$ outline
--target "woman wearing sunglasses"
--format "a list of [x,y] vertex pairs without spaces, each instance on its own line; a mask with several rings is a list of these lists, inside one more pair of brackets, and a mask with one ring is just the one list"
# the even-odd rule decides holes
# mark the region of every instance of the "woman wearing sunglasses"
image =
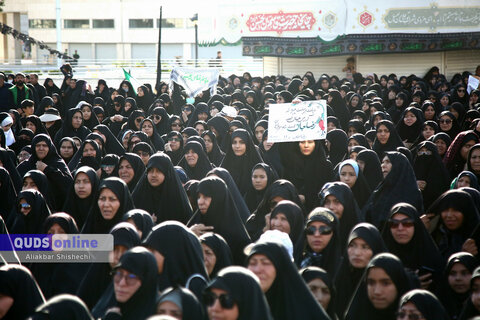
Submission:
[[144,319],[155,313],[156,299],[158,294],[157,281],[157,264],[154,256],[146,249],[142,247],[134,247],[125,253],[115,267],[112,273],[116,307],[108,310],[103,318],[107,318],[112,314],[120,315],[122,319]]
[[267,301],[261,289],[258,277],[251,271],[242,267],[228,267],[221,270],[218,275],[208,286],[205,291],[203,299],[204,303],[207,308],[209,319],[236,320],[267,320],[272,319]]
[[10,218],[14,219],[13,225],[9,231],[13,234],[38,234],[43,232],[43,223],[50,214],[50,210],[44,197],[40,192],[32,189],[28,189],[20,192],[17,197],[16,215]]
[[260,286],[266,297],[274,320],[300,319],[329,319],[327,314],[311,293],[305,282],[301,277],[286,248],[281,244],[274,242],[260,241],[246,248],[244,252],[248,255],[247,262],[247,266],[260,280]]
[[421,285],[423,289],[434,289],[433,285],[439,283],[445,264],[443,259],[436,245],[422,222],[416,209],[412,205],[405,203],[398,203],[391,209],[389,218],[383,230],[382,235],[386,245],[390,252],[398,257],[406,267],[418,274]]
[[304,250],[295,250],[301,254],[294,259],[302,269],[309,266],[317,266],[327,271],[332,278],[335,276],[340,259],[340,254],[339,221],[336,215],[330,210],[326,208],[317,207],[310,213],[306,222],[305,233],[303,244],[299,247]]

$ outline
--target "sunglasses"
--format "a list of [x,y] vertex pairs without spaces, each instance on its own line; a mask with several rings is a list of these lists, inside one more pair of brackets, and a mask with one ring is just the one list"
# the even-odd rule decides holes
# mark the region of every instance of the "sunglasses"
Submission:
[[222,308],[225,309],[231,309],[234,307],[235,303],[233,299],[230,295],[226,294],[222,294],[218,296],[215,293],[211,292],[205,292],[203,296],[203,300],[205,305],[210,307],[210,306],[214,305],[215,301],[218,299]]
[[330,226],[324,225],[325,226],[321,226],[317,229],[316,227],[312,226],[307,227],[305,230],[306,234],[309,235],[314,235],[317,231],[321,234],[319,235],[328,235],[332,233],[333,231],[333,230]]
[[180,124],[176,123],[172,123],[172,125],[170,126],[175,127],[180,127]]
[[159,115],[155,115],[152,117],[156,120],[160,120],[161,118],[161,116]]
[[180,142],[183,141],[179,138],[169,138],[168,141],[171,142]]
[[409,228],[414,226],[414,220],[412,219],[407,218],[402,220],[390,219],[388,220],[388,224],[391,229],[396,229],[401,225],[406,228]]
[[137,118],[136,117],[135,122],[139,123],[145,119],[141,118]]
[[452,123],[452,120],[450,119],[443,119],[439,120],[439,123],[448,123],[446,124]]
[[460,92],[465,92],[467,90],[461,89],[456,91]]
[[129,286],[134,285],[139,279],[140,278],[136,275],[131,273],[124,273],[120,271],[116,271],[114,272],[113,273],[113,279],[114,283],[117,283],[121,282],[122,279],[125,279],[126,284]]
[[102,164],[101,167],[102,168],[104,169],[109,168],[114,168],[115,166],[116,165]]
[[418,157],[419,156],[424,155],[432,155],[432,151],[428,151],[430,150],[426,151],[421,151],[417,152]]
[[31,207],[31,205],[27,203],[22,203],[20,204],[19,205],[19,209],[30,209]]
[[406,318],[405,317],[409,320],[417,320],[424,319],[424,317],[420,315],[416,314],[407,314],[406,312],[400,311],[401,312],[397,312],[396,317],[402,319]]
[[138,154],[138,155],[142,157],[146,157],[151,155],[147,152],[140,151],[136,153]]

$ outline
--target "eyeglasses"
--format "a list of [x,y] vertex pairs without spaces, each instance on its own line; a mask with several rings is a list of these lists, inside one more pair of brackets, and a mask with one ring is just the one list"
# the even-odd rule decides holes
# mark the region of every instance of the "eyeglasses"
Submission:
[[226,294],[222,294],[218,296],[215,293],[211,292],[205,292],[203,296],[203,300],[205,305],[210,307],[210,306],[214,305],[215,301],[218,299],[222,308],[225,309],[231,309],[234,307],[235,303],[233,299],[230,295]]
[[180,127],[180,124],[178,123],[172,123],[172,125],[170,126],[175,127]]
[[432,151],[426,150],[428,151],[421,151],[417,152],[418,157],[419,156],[424,155],[432,155]]
[[120,283],[123,278],[125,279],[125,283],[129,286],[134,285],[139,279],[140,278],[136,275],[131,273],[127,273],[118,270],[113,273],[113,277],[114,283]]
[[388,222],[389,227],[393,229],[396,229],[401,225],[406,228],[409,228],[414,226],[414,220],[412,219],[406,218],[408,219],[399,220],[393,219],[389,219]]
[[179,142],[182,140],[179,138],[169,138],[168,141],[171,142]]
[[450,119],[441,119],[440,118],[439,123],[448,123],[446,124],[452,123],[452,120]]
[[402,319],[404,319],[406,316],[408,320],[418,320],[423,319],[425,318],[421,315],[417,314],[411,314],[413,313],[407,314],[406,312],[400,311],[401,312],[397,312],[396,317]]
[[317,231],[321,234],[319,235],[328,235],[332,233],[333,231],[333,230],[330,226],[324,225],[325,226],[321,226],[317,229],[316,227],[312,226],[307,227],[305,230],[306,234],[309,235],[314,235]]
[[19,205],[19,209],[30,209],[31,207],[31,205],[27,203],[22,203],[20,204]]

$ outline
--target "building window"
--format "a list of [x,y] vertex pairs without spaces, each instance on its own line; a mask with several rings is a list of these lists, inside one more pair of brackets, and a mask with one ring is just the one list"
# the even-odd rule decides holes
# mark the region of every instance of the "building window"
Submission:
[[87,19],[65,19],[64,22],[64,28],[81,29],[88,29],[90,26],[89,20]]
[[114,28],[114,20],[112,19],[94,19],[93,18],[92,23],[93,28]]
[[153,28],[153,19],[129,19],[129,28]]
[[[162,28],[184,28],[184,19],[182,18],[169,18],[165,19],[162,19]],[[157,26],[159,26],[159,20],[161,19],[157,19]]]
[[56,20],[52,19],[30,19],[29,22],[29,28],[37,29],[52,28],[56,28]]

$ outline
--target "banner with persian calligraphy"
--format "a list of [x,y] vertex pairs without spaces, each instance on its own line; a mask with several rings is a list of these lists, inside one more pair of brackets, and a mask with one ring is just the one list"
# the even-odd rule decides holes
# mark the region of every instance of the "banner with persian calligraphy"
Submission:
[[201,92],[210,88],[212,96],[215,92],[219,77],[219,69],[215,68],[196,68],[174,67],[170,75],[170,90],[173,91],[173,82],[175,82],[183,87],[188,95],[192,98]]
[[238,42],[243,37],[302,38],[316,38],[328,42],[347,34],[427,33],[443,33],[476,32],[480,31],[480,2],[476,0],[453,1],[449,0],[419,0],[415,1],[407,0],[387,1],[365,0],[347,0],[329,1],[325,0],[292,2],[269,0],[247,0],[240,2],[219,2],[215,8],[210,8],[202,15],[209,18],[204,20],[212,21],[211,25],[199,24],[200,41],[206,43],[222,39],[231,43]]
[[480,2],[473,0],[458,1],[444,0],[435,1],[419,0],[415,1],[407,0],[398,0],[394,2],[387,1],[379,2],[375,1],[353,0],[347,0],[348,5],[347,9],[346,34],[371,33],[444,33],[471,32],[478,32],[480,29]]
[[205,37],[211,39],[213,35],[217,41],[223,38],[228,42],[233,43],[246,36],[257,37],[319,37],[325,41],[332,41],[344,32],[344,21],[346,17],[346,12],[344,6],[344,0],[332,1],[323,0],[311,1],[286,2],[270,0],[248,0],[240,2],[219,2],[217,9],[205,14],[210,15],[214,22],[212,26],[199,25],[200,41],[212,41],[202,38]]
[[276,104],[270,105],[269,109],[268,132],[268,142],[287,142],[325,139],[327,132],[327,113],[326,100],[316,100],[314,101],[305,101],[300,103]]

